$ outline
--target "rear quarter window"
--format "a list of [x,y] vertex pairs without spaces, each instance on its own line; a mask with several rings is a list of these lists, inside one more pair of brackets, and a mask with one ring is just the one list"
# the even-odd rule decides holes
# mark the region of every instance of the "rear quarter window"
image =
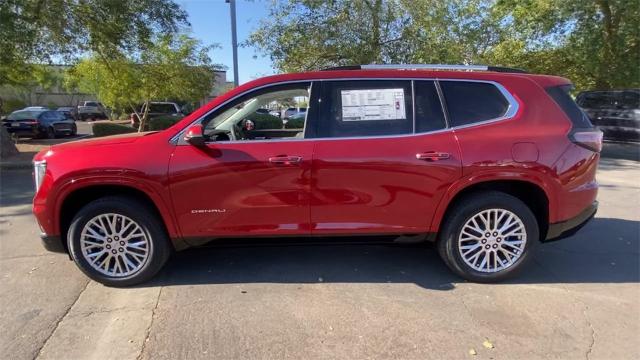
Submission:
[[549,95],[561,108],[570,120],[575,128],[589,128],[593,127],[588,117],[584,112],[575,102],[570,95],[570,91],[573,89],[573,85],[562,85],[547,88],[546,90]]
[[440,81],[440,85],[444,96],[446,105],[449,115],[450,125],[453,127],[466,125],[496,119],[504,116],[507,112],[509,108],[509,103],[502,93],[494,84],[481,82],[459,81]]

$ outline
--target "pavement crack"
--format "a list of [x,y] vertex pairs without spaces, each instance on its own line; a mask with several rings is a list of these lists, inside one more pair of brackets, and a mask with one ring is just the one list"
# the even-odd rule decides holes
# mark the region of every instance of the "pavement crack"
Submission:
[[146,346],[149,340],[152,327],[156,315],[156,311],[158,307],[159,301],[162,293],[163,287],[161,286],[159,292],[158,290],[158,294],[155,305],[152,311],[152,314],[151,319],[145,333],[145,338],[143,341],[141,349],[139,354],[136,359],[141,360],[146,349]]
[[58,320],[55,325],[53,331],[49,335],[43,342],[37,351],[37,355],[33,358],[36,359],[40,357],[44,348],[48,342],[53,336],[58,329],[60,325],[69,314],[71,310],[75,305],[79,299],[86,290],[91,282],[92,281],[88,280],[85,285],[83,289],[78,293],[78,295],[71,305],[67,308],[65,312]]
[[588,307],[586,304],[582,304],[584,305],[583,312],[584,317],[590,329],[591,333],[591,341],[586,352],[585,356],[587,360],[589,360],[595,344],[596,338],[596,332],[590,320],[588,314],[587,316]]

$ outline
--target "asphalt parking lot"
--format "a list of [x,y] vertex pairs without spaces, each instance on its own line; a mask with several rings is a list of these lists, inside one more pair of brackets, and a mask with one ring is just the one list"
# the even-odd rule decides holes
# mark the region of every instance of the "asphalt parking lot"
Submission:
[[0,357],[15,359],[111,359],[240,358],[265,359],[367,358],[388,359],[462,358],[489,359],[640,359],[640,164],[637,160],[638,146],[608,146],[602,159],[598,175],[600,208],[596,218],[572,238],[539,246],[534,260],[520,277],[503,284],[484,285],[465,282],[452,275],[439,259],[433,247],[411,245],[305,245],[302,238],[298,245],[226,246],[187,250],[174,256],[157,279],[141,287],[114,290],[87,280],[65,255],[47,253],[39,244],[39,230],[30,212],[32,181],[28,170],[3,170],[0,174],[0,280]]

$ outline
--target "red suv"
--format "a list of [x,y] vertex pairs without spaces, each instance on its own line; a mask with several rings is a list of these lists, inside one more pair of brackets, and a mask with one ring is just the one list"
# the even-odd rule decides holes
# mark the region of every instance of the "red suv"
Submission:
[[[325,236],[344,235],[388,235],[435,242],[443,261],[458,275],[471,281],[486,282],[501,280],[523,267],[538,243],[571,235],[595,215],[598,184],[595,179],[602,137],[570,97],[571,82],[561,77],[529,74],[510,69],[477,66],[367,65],[324,71],[278,75],[255,80],[226,93],[164,131],[131,134],[60,144],[40,153],[34,158],[36,191],[32,209],[41,228],[44,246],[51,251],[67,252],[83,272],[98,282],[119,287],[146,281],[159,271],[173,250],[179,250],[217,239],[235,237]],[[268,114],[254,115],[260,109],[282,110],[292,106],[309,108],[299,128],[282,127],[280,118]]]

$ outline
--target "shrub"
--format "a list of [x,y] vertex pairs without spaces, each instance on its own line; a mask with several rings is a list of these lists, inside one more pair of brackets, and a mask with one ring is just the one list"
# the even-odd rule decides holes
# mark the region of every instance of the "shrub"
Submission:
[[6,101],[5,99],[2,108],[2,112],[5,114],[9,114],[13,112],[14,111],[22,109],[27,106],[25,102],[18,99],[7,99]]
[[296,119],[289,119],[285,126],[286,129],[300,129],[304,128],[304,124],[305,120],[304,118],[298,118]]
[[148,130],[155,131],[167,129],[173,125],[177,122],[182,119],[182,117],[176,116],[160,116],[149,119]]
[[251,115],[246,119],[252,120],[255,124],[255,130],[270,129],[283,129],[283,121],[279,117],[268,114],[259,113],[255,113]]
[[93,133],[95,137],[99,137],[113,135],[130,133],[137,132],[137,130],[129,126],[119,124],[107,123],[96,123],[92,125]]

